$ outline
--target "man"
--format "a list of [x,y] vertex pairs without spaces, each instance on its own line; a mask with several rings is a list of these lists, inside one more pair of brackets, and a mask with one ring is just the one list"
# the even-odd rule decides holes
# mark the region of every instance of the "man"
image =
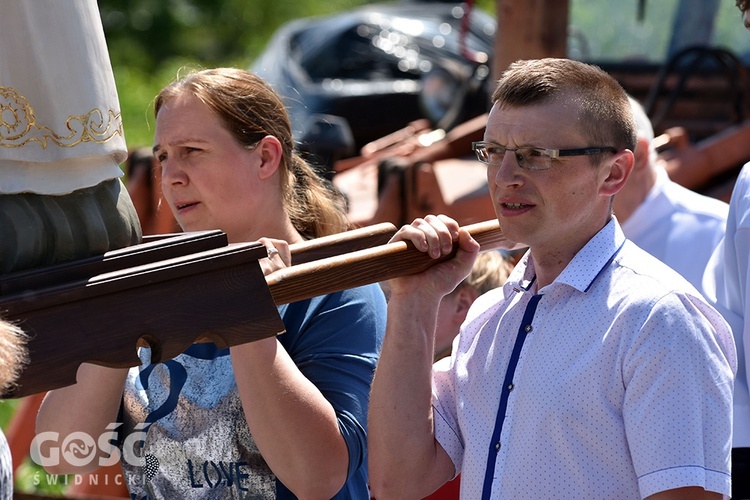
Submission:
[[[736,181],[730,201],[725,238],[716,249],[706,269],[703,283],[706,296],[724,316],[731,326],[734,336],[738,358],[738,366],[734,387],[733,410],[732,475],[732,499],[750,499],[750,389],[750,378],[747,368],[747,363],[750,358],[750,323],[748,319],[750,308],[750,297],[747,292],[750,287],[750,275],[748,271],[750,264],[750,164],[746,164],[742,169]],[[741,12],[745,26],[750,31],[750,3],[746,0],[738,0],[737,5]]]
[[636,145],[634,167],[625,185],[614,198],[613,205],[615,214],[626,237],[651,254],[674,269],[702,292],[702,277],[707,263],[724,234],[728,210],[728,203],[694,192],[670,180],[665,169],[657,163],[657,154],[652,144],[654,136],[652,125],[642,106],[631,96],[630,101],[636,124],[638,140]]
[[513,63],[498,82],[483,141],[473,145],[479,159],[488,164],[489,193],[506,238],[530,247],[503,287],[486,293],[475,302],[461,330],[448,367],[432,369],[433,334],[439,301],[468,273],[479,245],[449,217],[428,216],[402,228],[393,239],[408,240],[434,258],[448,253],[457,241],[457,256],[422,273],[391,280],[387,332],[371,395],[369,426],[369,458],[371,487],[375,498],[420,498],[460,472],[462,498],[719,498],[730,493],[731,394],[736,357],[728,325],[683,277],[626,239],[612,213],[612,197],[623,187],[632,169],[635,129],[627,97],[616,81],[599,69],[573,60],[547,59]]

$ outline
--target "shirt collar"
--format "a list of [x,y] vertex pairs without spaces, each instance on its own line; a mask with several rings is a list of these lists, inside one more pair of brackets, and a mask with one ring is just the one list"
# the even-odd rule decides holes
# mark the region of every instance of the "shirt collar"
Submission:
[[[621,228],[615,216],[579,251],[549,287],[557,283],[562,283],[584,292],[588,290],[599,275],[613,259],[626,240]],[[522,258],[510,276],[504,287],[504,294],[507,299],[513,292],[517,293],[530,288],[536,277],[533,260],[529,251]]]

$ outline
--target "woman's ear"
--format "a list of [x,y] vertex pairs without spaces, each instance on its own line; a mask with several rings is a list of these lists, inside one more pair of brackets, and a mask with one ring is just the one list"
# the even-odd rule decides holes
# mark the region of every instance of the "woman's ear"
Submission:
[[263,138],[255,147],[255,151],[259,156],[261,162],[259,166],[259,176],[262,180],[271,177],[277,171],[282,160],[282,147],[279,140],[276,137],[268,135]]
[[609,160],[608,169],[602,169],[606,176],[600,188],[600,194],[604,196],[611,196],[620,191],[625,184],[633,169],[634,163],[634,155],[632,151],[626,149],[616,152],[613,157]]

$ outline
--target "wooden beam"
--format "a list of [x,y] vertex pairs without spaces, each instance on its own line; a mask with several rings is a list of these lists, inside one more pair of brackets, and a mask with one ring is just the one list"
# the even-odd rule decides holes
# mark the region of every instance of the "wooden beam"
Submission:
[[567,57],[567,31],[569,15],[569,0],[497,0],[497,30],[493,62],[493,78],[497,80],[510,63],[522,59],[534,59],[548,57]]
[[[224,348],[282,333],[284,329],[277,306],[421,271],[451,256],[433,259],[403,241],[380,244],[396,230],[391,224],[381,224],[292,246],[292,261],[303,262],[264,276],[258,260],[267,256],[266,248],[258,242],[227,244],[224,233],[181,234],[173,238],[164,238],[81,262],[72,262],[44,272],[9,277],[6,295],[0,292],[0,314],[7,320],[18,324],[31,338],[28,344],[30,362],[23,370],[16,386],[0,396],[17,398],[73,384],[79,364],[86,362],[121,368],[139,365],[136,346],[147,345],[152,348],[152,362],[170,359],[181,353],[194,342],[211,341]],[[465,226],[485,251],[512,246],[503,238],[497,219]],[[193,253],[196,246],[205,247],[208,240],[213,248]],[[51,282],[43,278],[48,274],[55,278]],[[331,250],[345,251],[340,256]],[[150,262],[149,255],[160,260]],[[361,248],[371,243],[377,246]]]

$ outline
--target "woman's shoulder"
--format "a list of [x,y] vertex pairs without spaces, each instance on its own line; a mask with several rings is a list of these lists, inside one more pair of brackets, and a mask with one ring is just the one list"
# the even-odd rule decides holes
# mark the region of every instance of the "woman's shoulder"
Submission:
[[371,284],[315,297],[311,299],[282,306],[280,311],[287,332],[280,338],[288,349],[293,349],[294,345],[314,343],[313,338],[319,335],[324,336],[328,342],[341,341],[346,344],[373,341],[378,345],[385,332],[386,312],[386,301],[381,288],[376,284]]
[[372,309],[375,311],[385,310],[386,304],[384,292],[378,284],[374,283],[335,292],[314,297],[308,301],[301,301],[290,305],[318,311],[347,306],[356,307],[359,309]]

